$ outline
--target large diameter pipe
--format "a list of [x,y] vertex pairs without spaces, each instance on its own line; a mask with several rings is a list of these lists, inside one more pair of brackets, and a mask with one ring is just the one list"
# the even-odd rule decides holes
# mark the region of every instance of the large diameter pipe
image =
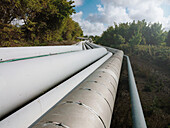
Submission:
[[79,84],[93,72],[107,60],[112,56],[112,53],[109,53],[97,61],[80,72],[67,80],[56,87],[43,95],[27,105],[20,109],[16,112],[6,118],[0,122],[0,127],[5,128],[26,128],[28,127],[39,118],[46,112],[51,108],[58,102],[73,89]]
[[118,49],[113,48],[105,46],[104,46],[107,50],[113,53],[115,53],[120,50]]
[[[42,117],[31,126],[33,128],[44,128],[55,127],[76,128],[110,128],[110,124],[115,100],[116,94],[119,78],[121,67],[123,55],[123,52],[119,51],[108,60],[100,67],[87,78],[73,90],[57,104]],[[117,70],[114,69],[116,68]]]
[[45,55],[52,54],[62,53],[64,52],[77,51],[82,50],[82,46],[80,45],[75,45],[71,46],[48,46],[32,47],[7,47],[9,48],[4,47],[0,48],[0,61],[4,61],[14,59],[25,58],[29,57]]
[[145,121],[143,112],[139,96],[136,85],[135,80],[132,69],[130,61],[128,56],[126,56],[127,60],[128,70],[129,84],[130,92],[131,100],[132,110],[132,114],[133,128],[147,128],[146,123]]
[[45,92],[49,89],[53,87],[57,84],[61,82],[87,66],[97,60],[103,56],[108,52],[105,48],[100,48],[96,49],[83,51],[64,54],[56,55],[45,57],[25,60],[7,63],[1,63],[0,66],[0,102],[1,100],[0,107],[0,117],[1,119],[8,114],[36,97]]

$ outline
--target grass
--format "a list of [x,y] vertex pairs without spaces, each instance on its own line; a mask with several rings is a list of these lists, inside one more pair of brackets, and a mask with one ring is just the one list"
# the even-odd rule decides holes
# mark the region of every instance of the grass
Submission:
[[[153,46],[139,45],[135,46],[131,49],[129,45],[121,44],[123,45],[117,46],[117,48],[122,49],[125,53],[125,54],[129,55],[134,73],[142,105],[146,121],[149,128],[168,128],[170,124],[170,89],[170,54],[170,47],[160,46]],[[131,118],[130,121],[128,116],[129,121],[123,120],[127,115],[131,114],[129,108],[131,107],[126,103],[128,102],[129,104],[129,95],[128,93],[126,97],[121,97],[120,94],[125,93],[128,91],[123,88],[127,88],[128,84],[127,77],[127,73],[124,73],[120,81],[117,97],[117,101],[115,105],[115,111],[113,117],[117,121],[113,121],[112,126],[112,127],[121,128],[122,125],[124,128],[128,128],[131,127]],[[121,72],[128,72],[125,70],[127,70],[125,66],[121,69],[124,70]],[[124,63],[126,63],[125,60]]]

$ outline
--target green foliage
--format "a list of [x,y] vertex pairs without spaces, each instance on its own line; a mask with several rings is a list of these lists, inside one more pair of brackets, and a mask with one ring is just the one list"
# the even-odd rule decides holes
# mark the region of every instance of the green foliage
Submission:
[[88,37],[92,39],[94,43],[96,43],[100,37],[96,35],[97,36],[91,36],[93,35],[90,36]]
[[83,32],[78,23],[77,23],[70,18],[68,18],[65,25],[63,33],[63,36],[62,36],[64,40],[75,40],[77,36],[78,37],[83,35]]
[[142,35],[139,31],[135,33],[134,34],[129,40],[129,44],[133,46],[134,45],[139,45],[141,43],[142,39]]
[[0,23],[0,45],[3,46],[7,46],[5,47],[10,46],[10,42],[15,43],[18,41],[16,40],[21,40],[21,39],[23,35],[23,33],[19,28],[9,24],[4,24]]
[[116,42],[120,44],[121,44],[125,43],[125,39],[120,35],[119,34],[115,34],[113,35]]
[[165,41],[165,37],[163,33],[162,26],[162,24],[156,23],[155,23],[151,25],[150,29],[151,33],[150,38],[150,44],[157,45],[161,45],[159,44]]
[[[146,45],[135,45],[133,51],[132,55],[133,54],[137,55],[143,58],[149,60],[147,61],[151,61],[151,60],[158,64],[160,64],[164,65],[168,67],[170,67],[170,47],[162,46]],[[130,52],[130,50],[131,46],[128,44],[122,44],[118,46],[117,47],[117,48],[122,49],[125,53],[125,54]]]
[[170,30],[169,30],[166,41],[166,45],[169,46],[170,46]]
[[1,0],[0,3],[0,22],[6,24],[12,23],[11,22],[12,20],[20,16],[21,16],[21,14],[23,15],[21,3],[21,0]]
[[[118,26],[115,22],[114,26],[116,27],[110,26],[107,30],[103,32],[102,36],[97,40],[97,43],[100,44],[108,46],[118,45],[123,43],[130,44],[131,48],[134,45],[165,45],[165,41],[165,40],[167,36],[167,32],[163,31],[162,26],[161,24],[157,23],[151,24],[151,23],[149,24],[144,20],[136,22],[134,21],[131,23],[120,23]],[[168,38],[167,40],[166,42],[168,42]]]
[[[31,41],[35,43],[32,45],[41,45],[41,43],[46,42],[53,42],[67,40],[76,40],[77,35],[78,36],[82,36],[83,32],[78,23],[74,22],[70,16],[70,15],[76,11],[72,8],[74,7],[73,2],[74,1],[60,0],[1,0],[0,3],[0,31],[0,41],[2,42],[6,41],[10,42],[8,44],[14,40],[24,40],[28,42],[30,42]],[[20,26],[15,26],[10,23],[15,19],[22,20],[24,21],[24,25]]]

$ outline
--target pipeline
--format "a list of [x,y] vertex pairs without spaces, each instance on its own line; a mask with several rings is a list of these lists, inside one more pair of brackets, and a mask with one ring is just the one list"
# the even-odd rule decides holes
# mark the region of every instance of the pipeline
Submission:
[[[26,47],[25,49],[33,49],[23,54],[23,55],[19,53],[24,53],[24,48],[19,48],[17,53],[13,56],[12,52],[11,52],[10,56],[5,56],[5,47],[3,52],[0,47],[2,61],[12,62],[10,63],[0,63],[0,81],[2,90],[0,90],[0,99],[3,104],[0,104],[1,111],[0,112],[0,123],[0,127],[6,128],[37,127],[35,128],[44,127],[51,127],[56,126],[60,127],[89,128],[109,128],[113,110],[120,73],[122,62],[123,52],[119,50],[107,47],[105,48],[115,54],[110,59],[111,53],[107,53],[105,49],[98,45],[86,42],[82,42],[69,48],[65,47],[56,49],[49,52],[52,47],[42,50],[40,53],[36,52],[38,48],[42,49],[45,47],[30,48]],[[137,90],[135,80],[128,55],[127,58],[129,82],[132,110],[133,128],[147,128],[144,117],[142,108]],[[10,93],[6,96],[7,92],[10,87]],[[70,59],[73,61],[68,61],[65,65],[65,61]],[[17,48],[10,51],[12,51],[15,53]],[[58,83],[62,83],[59,86],[55,87]],[[23,60],[21,61],[15,61],[15,56],[17,60]],[[15,110],[20,107],[22,108],[17,111]],[[77,75],[73,75],[81,70]],[[13,114],[9,115],[11,112],[15,112]],[[85,51],[80,52],[83,48]],[[10,49],[6,48],[6,52]],[[84,68],[89,65],[90,67]],[[47,91],[52,88],[53,90]],[[93,50],[90,48],[96,48]]]
[[46,56],[50,55],[62,53],[73,51],[78,51],[82,50],[82,46],[80,45],[73,45],[71,46],[48,46],[32,47],[12,47],[4,48],[0,48],[0,62],[8,61],[13,60],[19,59],[23,58],[22,59],[30,57]]
[[130,96],[131,98],[132,112],[133,128],[147,128],[143,112],[139,96],[136,85],[135,80],[132,69],[130,61],[128,56],[124,56],[127,58],[128,74],[129,80]]
[[0,127],[5,128],[24,128],[28,127],[44,114],[46,112],[50,109],[57,103],[66,95],[79,84],[93,72],[107,60],[113,55],[110,53],[109,53],[91,65],[80,72],[51,90],[35,100],[17,111],[0,122]]
[[103,46],[97,45],[93,43],[86,42],[88,45],[94,48],[103,48]]
[[119,51],[115,54],[87,78],[82,82],[66,96],[58,103],[54,106],[45,114],[29,127],[35,128],[39,128],[44,127],[44,128],[51,127],[56,127],[58,126],[68,128],[109,128],[110,126],[111,119],[115,100],[119,77],[122,63],[123,53],[122,51]]
[[104,48],[100,48],[96,49],[88,50],[83,51],[70,53],[51,56],[32,59],[25,60],[21,61],[17,61],[9,63],[0,63],[0,81],[1,85],[0,94],[0,101],[4,104],[0,104],[1,111],[0,112],[0,119],[1,119],[17,109],[22,106],[39,96],[64,80],[70,77],[82,69],[91,64],[100,58],[107,54],[107,50]]
[[[136,85],[135,80],[132,69],[130,62],[130,60],[128,56],[124,55],[127,59],[128,73],[129,82],[130,94],[131,99],[132,111],[132,112],[133,128],[147,128],[143,112],[139,96]],[[108,47],[105,46],[106,49],[111,52],[114,53],[118,52],[120,50]]]
[[87,48],[88,49],[92,49],[86,42],[85,45]]

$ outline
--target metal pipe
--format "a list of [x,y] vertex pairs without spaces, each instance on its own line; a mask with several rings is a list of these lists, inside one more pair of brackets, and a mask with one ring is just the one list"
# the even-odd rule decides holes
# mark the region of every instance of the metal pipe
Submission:
[[118,49],[113,48],[105,46],[103,47],[105,48],[109,51],[113,53],[115,53],[120,50]]
[[[87,78],[73,90],[57,104],[51,109],[42,117],[38,120],[32,125],[30,127],[36,128],[40,128],[42,127],[46,128],[51,127],[57,127],[80,128],[109,128],[111,120],[113,109],[116,93],[118,84],[122,61],[123,55],[123,51],[119,51],[116,53],[100,67]],[[117,72],[111,67],[116,67],[118,72]]]
[[87,41],[85,44],[88,48],[89,49],[93,49],[93,47],[91,47],[88,43]]
[[32,47],[11,47],[5,48],[5,47],[0,48],[0,61],[4,61],[14,59],[30,57],[37,56],[53,54],[59,53],[63,52],[76,51],[82,50],[82,46],[80,45],[73,45],[71,46],[48,46]]
[[130,61],[128,56],[126,56],[127,60],[128,72],[129,82],[130,94],[131,98],[132,112],[133,128],[147,128],[146,123],[145,121],[143,112],[140,100],[137,89],[134,76],[133,73]]
[[87,50],[87,49],[84,42],[82,40],[83,44],[82,42],[82,48],[83,50]]
[[88,49],[92,49],[90,46],[85,43],[85,45],[87,48]]
[[103,57],[88,67],[83,70],[66,81],[62,83],[58,86],[51,90],[35,100],[24,107],[20,109],[16,112],[4,119],[5,120],[0,121],[0,127],[5,128],[24,128],[28,127],[46,112],[51,108],[73,89],[79,84],[93,72],[107,60],[112,56],[112,53],[109,53]]
[[[102,48],[103,46],[98,45],[94,43],[89,43],[87,44],[94,48]],[[87,42],[86,41],[86,43],[87,43]]]
[[63,81],[95,61],[107,54],[107,50],[104,48],[99,48],[97,49],[87,50],[83,51],[70,53],[51,56],[32,59],[26,60],[7,63],[0,63],[0,102],[1,100],[0,109],[0,117],[1,119],[6,116],[10,113],[14,111],[18,108],[34,99],[38,96],[39,96],[51,88]]

